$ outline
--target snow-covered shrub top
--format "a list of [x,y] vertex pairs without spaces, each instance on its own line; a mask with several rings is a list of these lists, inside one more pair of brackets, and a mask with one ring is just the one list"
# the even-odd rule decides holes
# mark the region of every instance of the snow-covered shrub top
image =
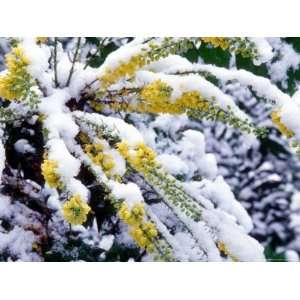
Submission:
[[[241,85],[249,87],[259,96],[274,105],[271,119],[296,150],[300,149],[299,95],[291,97],[281,91],[267,79],[243,70],[226,69],[202,63],[193,64],[179,54],[203,43],[251,58],[255,64],[269,63],[278,49],[262,38],[148,38],[122,42],[114,39],[116,50],[111,52],[100,66],[93,68],[90,62],[95,50],[82,37],[68,41],[56,38],[18,39],[6,57],[6,69],[0,74],[0,94],[1,98],[0,117],[0,169],[2,188],[0,203],[0,253],[5,259],[22,260],[42,260],[51,252],[59,251],[72,240],[97,252],[97,260],[105,260],[111,255],[113,247],[134,248],[134,243],[140,249],[135,259],[171,261],[264,261],[263,247],[248,234],[254,226],[246,211],[236,199],[230,188],[219,173],[215,155],[206,152],[205,137],[200,131],[183,128],[189,119],[220,121],[244,133],[249,140],[266,136],[266,129],[257,126],[219,86],[229,81],[238,81]],[[34,146],[23,138],[15,142],[14,149],[22,157],[36,155],[35,175],[25,176],[23,171],[11,166],[8,146],[12,130],[23,126],[34,129],[23,128],[32,135],[42,132],[41,142]],[[19,194],[10,193],[9,185],[20,190]],[[147,116],[157,115],[155,120],[147,121]],[[72,260],[82,259],[71,252]],[[276,77],[276,67],[273,66],[272,76]],[[39,213],[30,214],[36,207]],[[109,39],[100,39],[104,45]],[[181,138],[172,139],[175,134]]]

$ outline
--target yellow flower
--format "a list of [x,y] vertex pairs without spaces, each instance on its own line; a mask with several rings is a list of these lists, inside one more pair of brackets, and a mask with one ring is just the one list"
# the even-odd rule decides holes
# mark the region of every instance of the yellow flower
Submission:
[[111,154],[105,153],[103,152],[104,148],[105,147],[101,144],[86,144],[84,148],[86,153],[92,161],[94,163],[102,167],[107,176],[111,176],[110,171],[115,167],[115,163]]
[[121,142],[117,144],[117,148],[120,154],[125,158],[129,157],[128,156],[129,148],[127,143],[125,142]]
[[58,162],[53,160],[48,160],[46,159],[42,164],[41,166],[42,174],[47,184],[52,188],[62,188],[63,184],[60,182],[60,178],[58,174],[57,175]]
[[111,155],[105,155],[102,161],[102,163],[104,170],[107,170],[108,171],[114,168],[115,164]]
[[156,154],[151,148],[147,146],[143,143],[141,143],[137,145],[129,151],[129,147],[126,142],[121,142],[117,144],[117,149],[119,152],[132,166],[134,168],[138,171],[144,173],[146,173],[157,166],[158,164],[156,160]]
[[155,102],[160,101],[166,101],[169,99],[172,92],[172,88],[165,83],[160,80],[157,80],[147,85],[142,89],[141,93],[141,97],[144,99]]
[[7,73],[0,77],[0,96],[8,100],[19,100],[24,97],[25,97],[32,84],[32,80],[31,76],[27,72],[27,67],[30,62],[25,55],[22,47],[18,46],[13,48],[10,53],[6,54],[5,59],[7,67]]
[[149,253],[154,251],[155,247],[153,243],[154,240],[158,235],[157,229],[153,223],[145,221],[146,214],[145,209],[143,203],[135,203],[130,211],[125,201],[123,202],[119,210],[119,216],[121,220],[122,220],[131,228],[129,233],[139,246],[140,247],[147,250]]
[[279,130],[282,134],[288,138],[290,138],[294,136],[294,132],[293,132],[290,130],[282,123],[280,115],[280,110],[278,111],[273,111],[271,114],[271,116],[273,123],[277,125]]
[[216,48],[219,47],[223,49],[224,50],[229,48],[230,44],[228,38],[218,37],[202,37],[201,39],[203,42],[211,44],[212,46]]
[[110,85],[116,82],[121,78],[127,76],[132,76],[139,69],[146,64],[146,62],[145,58],[141,55],[134,55],[127,63],[121,62],[119,66],[114,69],[107,69],[105,73],[100,79],[102,83],[102,88],[104,89]]
[[[189,109],[194,109],[204,111],[208,111],[210,107],[210,102],[204,99],[201,94],[197,91],[191,91],[182,93],[180,97],[176,99],[171,99],[172,87],[168,85],[160,80],[156,80],[151,83],[143,87],[140,92],[140,97],[139,101],[128,103],[126,107],[123,107],[123,110],[140,112],[141,113],[160,113],[181,114],[185,112]],[[121,105],[119,109],[122,109]]]
[[158,234],[157,229],[156,229],[154,224],[150,222],[147,222],[142,225],[142,227],[143,231],[147,233],[148,236],[152,237],[156,237]]
[[72,197],[64,204],[63,209],[63,214],[65,219],[71,224],[76,225],[80,225],[84,223],[87,219],[87,216],[91,209],[87,203],[83,200],[81,198],[79,194],[76,194]]

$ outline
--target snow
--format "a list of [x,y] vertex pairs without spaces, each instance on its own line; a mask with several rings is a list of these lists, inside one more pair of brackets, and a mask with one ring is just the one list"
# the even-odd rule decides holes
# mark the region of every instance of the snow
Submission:
[[101,67],[101,68],[104,72],[107,70],[113,70],[120,66],[120,65],[128,62],[132,57],[141,53],[142,53],[142,49],[146,49],[149,47],[146,45],[138,44],[136,40],[133,41],[123,46],[122,46],[115,51],[109,54],[106,59],[104,63]]
[[254,60],[254,63],[258,65],[262,63],[264,63],[270,61],[274,55],[272,51],[272,48],[268,42],[265,38],[251,37],[253,38],[249,38],[250,42],[251,40],[255,45],[257,49],[259,55],[258,59]]
[[[84,65],[80,63],[76,63],[74,68],[75,70],[73,74],[72,79],[68,88],[68,91],[71,97],[74,98],[79,99],[81,93],[83,89],[97,78],[99,77],[99,70],[88,67],[84,70]],[[95,82],[91,87],[96,91],[99,86],[99,82]]]
[[55,114],[51,114],[44,122],[44,124],[45,128],[50,129],[48,137],[51,139],[52,138],[58,138],[62,137],[66,139],[72,139],[77,135],[79,131],[78,127],[73,120],[70,114],[61,113],[57,113]]
[[69,75],[70,70],[72,66],[72,62],[71,62],[69,57],[67,53],[61,53],[61,54],[58,60],[57,69],[57,76],[60,86],[65,86],[67,82]]
[[59,174],[62,180],[62,181],[67,183],[71,178],[76,176],[78,174],[80,166],[80,161],[71,155],[63,141],[60,139],[52,139],[47,142],[48,155],[48,159],[51,160],[57,161],[58,163],[57,173]]
[[197,156],[202,157],[205,153],[205,143],[204,136],[201,132],[194,130],[187,130],[183,132],[183,137],[181,140],[179,145],[182,147],[181,155],[188,157],[189,156],[194,157],[192,156]]
[[[198,249],[194,240],[186,234],[182,232],[182,238],[186,238],[190,240],[188,241],[193,244],[193,248],[194,248],[191,252],[189,246],[183,247],[180,245],[187,245],[187,243],[181,243],[180,238],[181,237],[175,234],[173,237],[173,235],[169,233],[168,229],[160,219],[157,214],[154,213],[150,207],[147,207],[147,211],[150,218],[155,224],[158,230],[164,237],[168,243],[175,250],[174,253],[175,257],[180,261],[195,261],[203,259],[204,255],[202,251]],[[189,253],[192,252],[194,253]]]
[[287,261],[292,262],[299,262],[299,256],[297,252],[292,250],[288,250],[285,252],[285,256],[287,260]]
[[70,99],[70,96],[67,89],[62,89],[60,90],[56,90],[49,96],[41,99],[41,102],[39,106],[39,111],[44,114],[49,115],[56,113],[66,112],[69,110],[65,107],[65,103]]
[[190,67],[192,65],[191,64],[187,59],[177,55],[171,55],[169,56],[161,59],[148,65],[146,69],[150,71],[158,73],[161,72],[167,72],[170,70],[168,69],[173,69],[175,65],[178,66],[180,66],[180,68]]
[[32,245],[35,241],[35,237],[31,231],[26,231],[19,227],[15,227],[14,229],[6,233],[0,232],[0,253],[8,252],[12,256],[16,256],[19,260],[24,261],[31,261],[37,259],[37,255],[32,253]]
[[213,181],[203,180],[204,187],[201,192],[203,196],[204,196],[211,200],[218,208],[227,213],[235,217],[239,224],[243,226],[246,232],[250,232],[253,228],[253,225],[251,219],[248,215],[246,211],[242,206],[236,199],[229,186],[224,180],[223,176],[219,176]]
[[280,113],[281,119],[281,120],[286,126],[288,128],[294,132],[297,140],[300,140],[300,128],[299,119],[300,111],[300,107],[291,101],[282,106]]
[[227,111],[229,106],[236,115],[243,119],[247,118],[245,113],[240,110],[229,96],[223,93],[220,89],[210,82],[203,78],[197,75],[193,74],[186,75],[182,76],[173,75],[169,75],[161,73],[155,73],[147,71],[136,71],[136,80],[139,85],[143,86],[157,80],[161,80],[172,88],[171,99],[174,101],[182,96],[183,93],[193,91],[197,91],[208,101],[213,101],[214,98],[223,110]]
[[181,255],[180,259],[183,261],[187,260],[186,256],[188,257],[188,261],[194,262],[196,261],[203,260],[204,256],[203,252],[199,250],[195,241],[190,235],[184,232],[177,232],[174,236],[174,238],[178,244],[178,250],[175,248],[178,251],[175,251]]
[[161,163],[164,168],[169,172],[174,175],[186,174],[189,170],[187,165],[181,158],[176,155],[172,154],[162,154],[158,156],[157,157],[157,161]]
[[25,54],[25,56],[29,59],[30,63],[27,68],[28,72],[33,78],[38,79],[42,77],[44,72],[48,69],[49,65],[49,59],[51,55],[50,48],[44,45],[38,46],[35,42],[35,38],[25,38],[21,44],[21,46],[24,50]]
[[58,195],[52,195],[48,197],[47,202],[47,206],[51,209],[56,210],[60,210],[62,206],[60,201]]
[[11,199],[7,196],[1,195],[0,193],[0,218],[3,219],[8,218],[10,217],[12,213],[11,208]]
[[283,41],[279,38],[268,38],[269,42],[275,51],[275,55],[276,59],[274,62],[268,62],[268,72],[273,82],[280,82],[284,88],[287,88],[287,83],[288,75],[287,73],[289,69],[297,70],[300,63],[300,55],[294,50],[293,46]]
[[105,250],[106,251],[110,250],[110,249],[112,246],[115,238],[114,235],[107,235],[103,236],[99,243],[99,246],[100,248]]
[[289,95],[284,93],[278,88],[267,78],[252,74],[251,72],[242,69],[238,70],[232,69],[230,70],[212,65],[194,65],[191,70],[198,71],[206,71],[212,74],[222,81],[227,82],[231,80],[235,80],[239,81],[243,85],[252,87],[257,94],[261,97],[271,100],[275,101],[278,106],[290,101]]
[[206,154],[196,162],[200,173],[203,176],[207,178],[212,179],[216,177],[218,172],[217,162],[215,157],[213,154],[209,153],[207,154]]
[[172,136],[174,136],[177,131],[181,128],[188,125],[189,123],[189,119],[186,114],[178,115],[180,116],[175,116],[168,114],[161,114],[156,117],[154,121],[152,121],[149,125],[149,127],[154,128],[162,129],[167,133],[168,133]]
[[210,209],[214,208],[214,206],[212,202],[206,197],[205,197],[201,194],[204,194],[202,189],[205,185],[206,180],[201,180],[203,181],[192,181],[184,182],[183,185],[184,189],[188,195],[189,194],[192,197],[198,202],[205,208]]
[[86,187],[86,186],[81,183],[78,179],[72,178],[71,178],[68,183],[67,186],[68,190],[72,195],[79,194],[84,201],[88,201],[90,192],[89,191]]
[[23,154],[28,153],[35,153],[35,148],[34,148],[29,144],[28,140],[24,139],[19,139],[14,145],[14,149],[18,152]]
[[129,208],[132,208],[134,204],[139,203],[144,201],[140,188],[134,183],[130,182],[126,184],[117,182],[111,180],[108,185],[111,189],[111,193],[116,199],[125,201]]
[[296,210],[300,210],[300,193],[298,192],[296,193],[294,193],[291,199],[292,200],[291,204],[290,208],[291,206],[291,210],[298,211]]
[[112,156],[112,159],[114,163],[114,167],[110,170],[110,174],[115,175],[123,176],[125,174],[126,170],[126,163],[122,156],[121,156],[117,150],[113,149],[108,149],[102,152],[105,154],[107,154]]
[[205,143],[203,134],[201,132],[193,130],[187,130],[183,132],[183,136],[181,140],[177,144],[177,148],[180,153],[179,154],[180,158],[186,163],[191,175],[197,170],[202,176],[213,179],[217,174],[218,169],[216,160],[213,154],[205,154]]
[[113,133],[117,134],[121,139],[125,141],[130,145],[134,146],[139,143],[143,142],[143,138],[139,131],[133,126],[127,123],[120,119],[112,117],[107,117],[99,114],[93,113],[87,114],[77,111],[75,112],[74,113],[75,117],[80,118],[78,119],[83,118],[90,122],[91,122],[99,126],[101,126],[106,125],[112,132]]
[[225,244],[231,254],[235,257],[240,261],[256,261],[260,262],[265,261],[264,254],[264,249],[256,240],[249,236],[240,228],[236,226],[232,219],[220,211],[217,214],[216,211],[207,211],[209,210],[203,212],[203,219],[211,226],[215,227],[217,230],[218,239]]
[[1,140],[0,141],[0,185],[2,181],[2,179],[1,181],[3,171],[5,167],[5,150]]
[[[242,261],[264,261],[263,248],[248,234],[253,228],[252,221],[245,210],[238,201],[218,169],[217,161],[220,157],[206,151],[207,144],[211,143],[210,138],[205,141],[204,134],[210,134],[208,130],[199,131],[203,123],[191,120],[184,114],[177,116],[166,114],[141,116],[137,114],[114,114],[109,110],[104,110],[104,114],[87,112],[90,108],[85,107],[82,111],[71,111],[67,104],[70,99],[80,100],[82,90],[95,79],[127,62],[134,56],[143,52],[149,46],[142,44],[145,39],[136,39],[110,54],[100,68],[84,67],[84,54],[81,53],[81,61],[76,62],[72,79],[69,87],[65,87],[72,64],[65,49],[74,51],[74,40],[64,49],[59,42],[58,53],[58,73],[59,87],[54,87],[54,79],[53,68],[49,68],[50,48],[46,45],[36,45],[34,39],[23,39],[22,45],[29,60],[28,73],[44,87],[43,93],[39,92],[40,101],[37,114],[42,118],[47,159],[56,161],[58,165],[57,172],[64,185],[63,191],[40,186],[30,179],[24,179],[25,184],[24,191],[30,196],[33,191],[41,206],[46,205],[52,213],[48,228],[50,236],[60,242],[66,242],[68,229],[61,210],[62,202],[60,198],[64,199],[78,193],[83,200],[88,202],[91,195],[89,188],[100,184],[115,200],[124,201],[131,208],[138,203],[143,203],[150,222],[154,222],[162,238],[173,248],[175,260],[186,261],[220,261],[225,260],[216,245],[219,241],[224,243],[232,255]],[[243,70],[236,70],[235,58],[231,58],[231,70],[201,63],[192,64],[186,59],[177,55],[171,55],[148,65],[136,73],[136,77],[129,83],[124,79],[113,87],[120,88],[126,86],[141,87],[154,81],[160,79],[172,87],[171,100],[176,101],[184,92],[197,91],[208,101],[215,100],[226,111],[230,105],[236,115],[243,119],[251,119],[234,104],[236,99],[252,99],[252,89],[260,96],[276,102],[277,108],[281,108],[281,117],[283,122],[296,133],[296,137],[300,140],[300,129],[297,118],[300,114],[300,99],[298,92],[293,98],[280,91],[269,79],[257,76]],[[12,218],[12,229],[8,232],[0,225],[0,252],[8,251],[12,259],[29,260],[37,260],[42,259],[32,251],[32,245],[40,239],[35,232],[43,233],[38,220],[43,219],[40,213],[34,214],[25,204],[0,194],[0,219]],[[145,183],[145,178],[126,173],[126,164],[124,158],[95,132],[93,127],[90,123],[99,126],[133,147],[144,141],[158,153],[157,160],[162,166],[161,173],[178,189],[178,193],[168,193],[168,188],[157,186],[151,182]],[[99,227],[95,219],[92,227],[75,226],[71,228],[85,244],[109,251],[114,242],[129,245],[133,244],[132,238],[128,235],[127,226],[119,225],[116,215]],[[260,62],[267,62],[272,81],[285,81],[287,70],[298,67],[299,59],[292,48],[283,44],[275,49],[275,55],[282,56],[277,62],[270,61],[273,56],[272,49],[266,39],[250,38],[257,46]],[[80,130],[86,132],[94,143],[100,142],[104,145],[104,154],[111,155],[115,164],[110,173],[122,177],[126,176],[123,183],[115,181],[105,174],[100,166],[96,166],[84,152],[80,144],[75,139]],[[179,76],[171,74],[178,71],[207,71],[219,78],[221,89],[197,74]],[[298,212],[300,205],[299,195],[295,193],[290,207],[293,213],[289,220],[289,226],[299,229],[300,219]],[[32,153],[36,151],[27,139],[21,137],[13,146],[16,151],[22,154]],[[240,162],[225,142],[219,141],[220,151],[232,166]],[[81,164],[85,165],[96,179],[88,186],[78,178]],[[12,102],[9,107],[24,116],[31,111],[25,104]],[[5,148],[0,142],[0,175],[5,167]],[[283,177],[275,174],[265,174],[264,180],[280,183]],[[160,200],[150,205],[144,202],[142,191]],[[176,205],[174,200],[186,201],[192,206],[187,213],[183,205]],[[253,136],[248,136],[244,141],[244,147],[254,147],[252,141]],[[194,222],[190,213],[194,208],[199,214],[200,221]],[[286,252],[288,260],[300,260],[291,250]],[[109,233],[111,223],[116,224],[118,232],[115,236]],[[92,94],[102,84],[96,81],[88,91]],[[275,223],[269,226],[269,231],[279,231],[283,229]],[[152,260],[154,256],[148,255],[141,258],[143,260]],[[265,172],[271,168],[266,164],[260,172]],[[34,127],[37,116],[28,122]],[[281,206],[284,201],[280,199],[275,203]],[[277,41],[272,40],[270,45],[276,45]],[[29,226],[35,226],[33,231],[28,230]],[[164,171],[177,176],[178,180]],[[256,216],[257,221],[261,221],[261,216]],[[252,191],[245,189],[244,195]],[[238,178],[228,178],[230,182]],[[155,41],[160,44],[161,39]],[[223,136],[225,140],[230,138]]]

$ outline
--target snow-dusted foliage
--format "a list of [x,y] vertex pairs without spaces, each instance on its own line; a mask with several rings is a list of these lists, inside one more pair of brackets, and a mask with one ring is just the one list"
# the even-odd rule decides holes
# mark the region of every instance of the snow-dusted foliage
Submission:
[[[243,180],[228,178],[224,164],[233,166],[241,159],[238,155],[257,148],[260,140],[266,138],[271,120],[289,141],[292,149],[299,155],[300,149],[299,92],[292,97],[277,87],[276,83],[287,86],[287,73],[290,68],[297,69],[299,57],[292,47],[277,39],[250,38],[146,38],[132,39],[98,38],[91,43],[89,39],[32,38],[1,40],[1,44],[10,49],[5,57],[5,67],[0,75],[0,185],[0,256],[2,260],[42,261],[64,260],[107,261],[113,260],[160,261],[265,261],[264,248],[250,233],[257,230],[257,214],[253,220],[231,189],[231,184],[236,190]],[[226,68],[204,63],[201,57],[197,63],[191,63],[183,54],[202,45],[230,52],[232,56],[230,68]],[[260,122],[240,104],[252,97],[264,100],[269,108],[269,121]],[[269,79],[235,67],[235,54],[248,58],[256,65],[268,65]],[[218,126],[229,128],[226,135],[237,134],[243,148],[234,157],[235,145],[230,147],[225,136],[217,133],[217,140],[211,137]],[[296,213],[299,208],[299,197],[295,190],[291,207],[295,213],[289,226],[300,227]],[[295,260],[298,249],[290,244],[287,254],[290,260]],[[245,200],[252,191],[243,188],[239,195]],[[266,163],[260,171],[269,171]],[[102,60],[94,63],[99,54]]]

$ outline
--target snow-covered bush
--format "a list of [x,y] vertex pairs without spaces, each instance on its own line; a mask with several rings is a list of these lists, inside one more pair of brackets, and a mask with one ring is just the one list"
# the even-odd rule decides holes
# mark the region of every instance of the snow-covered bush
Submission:
[[[6,68],[0,74],[0,168],[1,178],[0,215],[0,255],[2,260],[75,260],[98,261],[125,260],[148,261],[264,261],[264,248],[248,234],[253,228],[252,220],[235,196],[219,171],[216,158],[213,153],[207,153],[205,138],[199,129],[199,121],[207,120],[211,126],[220,122],[242,133],[245,150],[253,146],[257,140],[267,136],[267,128],[256,124],[246,112],[241,110],[232,96],[233,90],[244,98],[246,89],[271,106],[270,118],[298,155],[300,151],[299,92],[292,97],[282,91],[268,79],[244,70],[222,68],[199,61],[193,64],[184,57],[185,52],[205,44],[211,49],[219,48],[251,59],[255,65],[270,64],[272,80],[286,82],[282,69],[287,63],[275,66],[274,59],[283,46],[275,41],[258,38],[206,38],[144,38],[140,39],[92,38],[61,39],[55,38],[10,39],[11,49],[5,57]],[[2,40],[0,44],[7,48],[8,41]],[[298,64],[293,60],[290,66],[296,68]],[[229,91],[228,84],[238,86]],[[204,133],[210,132],[208,126]]]

